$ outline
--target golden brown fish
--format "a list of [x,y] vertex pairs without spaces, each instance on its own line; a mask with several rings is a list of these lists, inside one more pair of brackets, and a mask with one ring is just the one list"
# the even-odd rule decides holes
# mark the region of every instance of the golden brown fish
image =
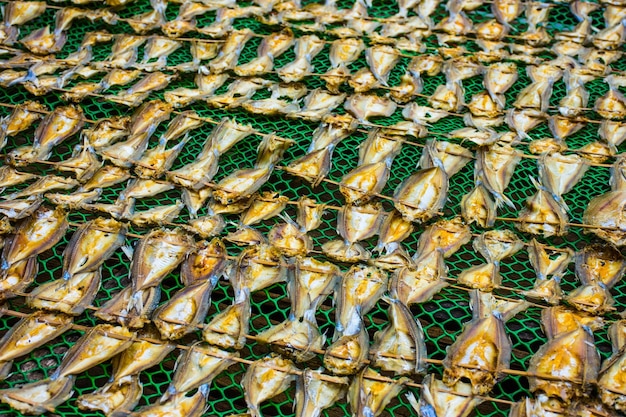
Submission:
[[344,377],[335,377],[323,374],[321,371],[316,371],[306,368],[296,381],[295,407],[297,417],[320,417],[324,409],[331,407],[346,395],[348,383],[348,379]]
[[52,112],[45,116],[35,132],[32,146],[26,146],[15,149],[7,155],[7,161],[12,165],[21,166],[37,160],[47,160],[50,158],[53,148],[78,132],[82,127],[84,123],[83,112],[80,107],[70,105],[68,106],[59,106]]
[[75,379],[74,375],[62,378],[54,379],[50,378],[34,382],[11,388],[0,390],[0,401],[11,406],[14,409],[26,414],[39,415],[52,411],[59,405],[65,402],[72,396]]
[[69,225],[66,212],[61,207],[54,210],[44,207],[40,207],[31,218],[21,223],[12,239],[10,244],[6,245],[2,254],[2,270],[5,271],[12,265],[20,261],[36,255],[49,249],[57,243],[64,235]]
[[80,410],[97,410],[101,411],[107,416],[113,416],[117,413],[124,413],[135,408],[139,402],[143,394],[143,386],[140,381],[138,376],[134,375],[119,381],[112,381],[95,391],[90,393],[81,395],[77,398],[76,403]]
[[451,388],[463,378],[471,379],[472,393],[476,395],[483,395],[489,392],[498,380],[503,377],[502,371],[509,368],[511,352],[511,342],[506,333],[504,323],[506,319],[511,317],[527,307],[524,303],[516,302],[511,302],[510,305],[500,307],[496,305],[492,296],[482,297],[478,289],[470,293],[473,310],[473,319],[465,324],[462,332],[448,350],[443,363],[444,369],[443,382]]
[[482,397],[474,396],[472,392],[472,386],[468,383],[459,381],[450,387],[446,385],[433,374],[429,374],[424,378],[419,404],[412,392],[407,393],[407,398],[415,411],[426,417],[434,416],[443,417],[466,417],[472,413],[477,406],[484,401]]
[[134,333],[123,327],[116,327],[106,324],[101,324],[89,329],[65,354],[59,366],[51,376],[51,380],[59,380],[71,375],[75,375],[93,367],[109,359],[128,348],[132,343],[135,336]]
[[293,363],[289,360],[276,355],[270,355],[254,362],[249,366],[243,378],[241,383],[244,390],[245,399],[249,412],[252,417],[256,417],[261,416],[260,409],[260,404],[265,401],[274,397],[285,391],[290,387],[291,383],[295,381],[298,370]]
[[423,374],[426,370],[426,362],[427,354],[424,334],[420,322],[416,320],[406,305],[396,299],[386,297],[382,298],[389,304],[388,316],[391,324],[375,333],[372,348],[372,365],[377,367],[384,371],[394,372],[395,375]]
[[381,414],[385,408],[399,393],[409,378],[402,378],[394,380],[384,381],[379,380],[382,376],[373,368],[367,367],[353,378],[348,390],[348,401],[353,416],[358,417],[375,417]]
[[201,342],[196,342],[188,350],[183,350],[177,359],[175,366],[175,371],[171,382],[163,396],[161,397],[160,402],[168,401],[171,398],[183,393],[188,392],[203,385],[208,384],[223,371],[227,369],[232,364],[236,363],[234,359],[240,357],[238,352],[233,353],[221,350],[217,348]]
[[13,360],[29,353],[62,334],[72,327],[73,318],[63,314],[48,313],[43,311],[37,311],[24,317],[12,326],[8,332],[4,335],[0,341],[0,379],[4,379],[10,372]]
[[75,316],[82,314],[85,309],[90,306],[95,298],[100,287],[101,279],[101,273],[99,269],[82,273],[75,274],[67,279],[62,278],[39,285],[26,297],[26,303],[29,307],[61,312]]

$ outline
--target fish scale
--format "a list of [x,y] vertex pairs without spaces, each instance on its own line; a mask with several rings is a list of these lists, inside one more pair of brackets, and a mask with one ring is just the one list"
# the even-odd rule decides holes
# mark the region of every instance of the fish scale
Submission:
[[[458,336],[458,324],[468,319],[469,313],[466,308],[467,294],[461,290],[448,287],[439,297],[418,308],[417,316],[424,321],[428,339],[434,342],[428,357],[443,356],[446,343],[441,335],[449,334],[452,339]],[[251,123],[259,131],[278,131],[280,135],[303,141],[301,146],[290,151],[289,156],[305,152],[310,140],[310,133],[316,125],[294,119],[288,120],[250,115],[240,110],[207,109],[199,103],[200,114],[216,118],[233,114],[239,122]],[[522,317],[516,317],[511,328],[507,329],[520,356],[511,360],[518,369],[526,369],[532,346],[545,341],[539,330],[539,311],[536,307]],[[331,185],[323,183],[314,189],[296,181],[286,173],[277,171],[263,190],[281,191],[293,201],[305,194],[331,205],[342,205],[344,201]],[[580,221],[580,214],[593,194],[609,191],[607,169],[593,166],[580,183],[564,198],[572,211],[572,222]],[[270,314],[289,314],[280,301],[287,301],[283,284],[277,284],[255,300],[250,333],[255,334],[269,327]],[[234,392],[242,393],[235,382],[227,381],[212,387],[210,402],[214,410],[231,410],[218,415],[225,415],[245,410]],[[508,270],[503,271],[503,283],[520,289],[531,289],[534,275],[523,253],[505,261]],[[518,167],[506,191],[519,209],[526,198],[535,192],[527,176],[536,174],[535,160],[528,165]],[[339,182],[347,167],[353,167],[356,161],[354,151],[361,138],[351,136],[338,146],[333,155],[333,169],[328,178]],[[108,299],[122,287],[120,269],[128,268],[128,261],[118,251],[104,267],[108,285],[102,291],[103,300]],[[461,195],[469,191],[473,185],[471,164],[451,179],[450,198],[445,207],[458,214]],[[226,173],[253,163],[252,145],[243,142],[220,160],[220,172]],[[160,365],[149,372],[144,397],[146,403],[154,403],[167,386],[167,365]],[[565,5],[556,4],[550,9],[547,30],[551,35],[557,30],[571,30],[578,23]],[[388,195],[415,165],[411,149],[404,149],[394,163],[390,180],[383,194]],[[447,261],[451,277],[483,260],[469,248],[465,247]],[[42,270],[39,280],[50,280],[60,277],[54,265],[63,259],[61,243],[39,259]],[[92,119],[121,114],[125,112],[98,100],[88,99],[83,104],[86,116]],[[498,392],[497,397],[512,400],[526,394],[523,377],[508,376],[505,393]],[[329,210],[314,238],[317,246],[335,236],[335,214]],[[33,380],[38,377],[21,368],[31,360],[42,370],[46,370],[46,363],[35,354],[18,362],[14,384]],[[595,140],[597,128],[594,124],[566,139],[570,148],[577,148]],[[289,414],[295,393],[293,386],[284,397],[265,403],[264,410],[279,411]],[[88,25],[81,21],[70,29],[63,52],[76,50]],[[34,97],[18,86],[0,90],[3,103],[18,103]],[[552,238],[541,242],[562,246],[573,247],[594,239],[573,228],[568,235],[566,244]],[[371,16],[390,17],[398,12],[398,6],[375,0],[368,12]],[[478,416],[506,415],[507,406],[496,403],[487,403],[477,409]],[[53,14],[48,10],[43,16],[20,28],[21,36],[52,22]],[[393,415],[405,415],[413,412],[402,394],[386,409]],[[216,288],[212,299],[218,309],[230,304],[231,298],[225,285]],[[122,12],[127,17],[152,10],[146,0],[129,4]],[[590,104],[606,93],[606,87],[601,79],[585,85],[591,93]],[[91,393],[102,384],[90,375],[80,375],[81,393]],[[445,133],[459,127],[459,122],[447,118],[428,128]],[[164,195],[146,200],[147,207],[173,204],[176,197]],[[181,48],[168,57],[168,66],[186,62],[188,51]],[[270,29],[254,19],[246,19],[242,24],[259,33],[271,33]],[[73,398],[58,407],[58,414],[69,415],[78,413]],[[609,347],[605,331],[595,335],[595,345],[606,348],[600,352],[606,358]],[[479,9],[485,15],[476,15],[473,10],[464,12],[476,23],[488,18],[489,5],[484,5]],[[64,336],[48,345],[50,350],[71,346],[73,338]],[[195,157],[195,149],[186,146],[174,168]],[[52,92],[41,99],[52,109],[64,103]],[[71,146],[53,149],[54,157],[62,160],[70,158]],[[322,332],[331,326],[333,315],[325,310],[317,313],[323,321]],[[524,84],[517,82],[508,93],[507,107],[511,105]],[[81,222],[94,218],[91,213],[71,212],[72,221]],[[547,127],[541,126],[529,134],[534,139],[551,135]],[[431,77],[423,77],[426,91],[431,94],[438,82]],[[368,314],[368,318],[384,317],[385,305],[381,304]],[[418,228],[404,243],[413,249],[422,229]],[[347,414],[348,407],[343,400],[328,413]],[[164,300],[170,298],[181,286],[177,283],[163,291]],[[206,136],[205,132],[192,135],[189,145],[200,144]],[[521,33],[526,28],[515,20],[511,23],[513,35]],[[316,72],[321,73],[326,69],[320,55],[315,58]],[[600,13],[593,13],[593,26],[603,27],[603,18]],[[500,216],[515,217],[518,212],[505,208],[498,211]],[[618,303],[625,293],[624,285],[620,283],[615,287]],[[447,14],[441,5],[432,18],[436,22]],[[464,81],[466,93],[476,94],[480,89]],[[44,166],[36,166],[35,170],[44,175],[56,172]],[[168,19],[175,18],[177,6],[171,3],[168,8]],[[579,285],[569,272],[563,278],[565,284]],[[397,113],[389,118],[375,122],[391,123],[401,120]],[[275,67],[280,68],[290,61],[287,57],[276,60]],[[391,86],[398,85],[399,75],[392,73],[389,82]],[[306,83],[310,86],[323,86],[318,79],[312,77]],[[97,323],[85,315],[80,322],[91,326]],[[372,319],[369,329],[378,329],[385,326]],[[7,149],[15,149],[19,142],[9,138]],[[231,373],[235,380],[244,373],[242,368]],[[260,224],[258,229],[266,233],[272,225]],[[241,60],[256,56],[245,49]],[[1,330],[7,330],[12,323],[1,321]],[[339,2],[340,7],[352,7],[352,1]],[[187,84],[175,80],[168,89]],[[354,70],[366,65],[362,56]],[[625,70],[625,62],[617,62],[616,68]],[[229,244],[228,253],[236,253],[236,248]],[[3,403],[0,412],[10,412]],[[86,415],[102,415],[95,412],[82,412]],[[203,16],[201,26],[211,19]],[[68,144],[77,144],[77,139],[69,139]],[[105,28],[105,24],[96,22],[96,27]],[[482,229],[474,227],[473,232],[480,233]],[[506,224],[498,223],[495,227],[502,228]],[[3,115],[9,115],[9,109],[4,109]],[[558,82],[552,95],[557,95]],[[99,367],[104,373],[107,367]],[[257,359],[254,353],[249,358]]]

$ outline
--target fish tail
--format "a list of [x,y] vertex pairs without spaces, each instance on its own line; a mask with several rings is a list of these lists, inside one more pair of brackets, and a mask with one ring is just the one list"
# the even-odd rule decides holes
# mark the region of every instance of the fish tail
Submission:
[[133,310],[137,313],[140,314],[143,309],[143,290],[138,291],[132,295],[129,301],[128,310],[129,312]]
[[173,384],[170,384],[165,392],[161,397],[158,402],[161,403],[161,404],[165,402],[178,393],[178,392]]
[[503,203],[504,204],[511,208],[515,210],[517,210],[517,208],[513,202],[508,197],[501,193],[494,192],[495,201],[496,205],[497,208],[502,207]]
[[10,361],[0,361],[0,381],[4,380],[9,376],[13,361],[9,360]]

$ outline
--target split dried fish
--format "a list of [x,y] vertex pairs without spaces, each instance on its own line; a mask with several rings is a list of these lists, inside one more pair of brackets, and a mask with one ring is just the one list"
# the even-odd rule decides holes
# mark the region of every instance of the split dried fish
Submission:
[[176,395],[161,403],[150,405],[133,412],[138,416],[148,417],[157,416],[188,417],[200,417],[206,412],[208,407],[209,385],[206,384],[199,387],[197,391],[192,396],[187,396],[187,393],[181,393]]
[[404,384],[408,379],[404,378],[388,381],[379,381],[380,374],[372,368],[368,367],[355,376],[349,386],[347,398],[353,416],[362,417],[370,416],[375,417],[381,414],[392,399],[396,397],[402,389]]
[[117,327],[106,324],[101,324],[89,329],[65,354],[59,366],[54,372],[51,377],[52,381],[61,380],[68,376],[75,375],[93,367],[109,359],[128,348],[131,344],[134,337],[134,333],[123,327]]
[[502,311],[494,303],[493,296],[488,295],[486,301],[477,289],[470,293],[473,310],[473,317],[471,321],[465,324],[462,332],[448,350],[443,363],[444,367],[443,381],[447,386],[451,387],[458,383],[461,378],[468,378],[471,382],[471,392],[476,395],[483,395],[489,392],[498,380],[503,377],[502,371],[509,368],[511,352],[511,342],[506,333],[504,321],[528,307],[522,302],[511,302],[507,305],[501,307]]
[[15,409],[26,414],[37,415],[41,415],[52,410],[69,399],[72,396],[75,379],[74,375],[57,379],[45,379],[16,387],[0,390],[0,400]]
[[248,63],[234,67],[234,72],[240,76],[256,76],[268,73],[274,69],[274,59],[279,57],[291,47],[294,41],[294,35],[290,29],[286,29],[280,32],[277,32],[263,38],[257,50],[257,57]]
[[530,392],[542,391],[548,396],[558,398],[567,403],[577,396],[582,395],[591,388],[591,382],[596,380],[600,366],[600,357],[595,347],[592,331],[588,327],[584,326],[570,331],[561,333],[550,337],[547,343],[540,347],[530,360],[528,371],[533,374],[550,376],[559,378],[559,380],[543,379],[540,376],[529,378]]
[[531,181],[537,190],[536,193],[528,198],[525,203],[525,207],[521,210],[518,216],[520,222],[516,223],[516,227],[521,231],[537,235],[542,235],[546,237],[555,235],[558,236],[564,235],[567,231],[568,216],[563,206],[557,202],[550,191],[531,177]]
[[44,117],[35,132],[32,146],[26,146],[15,149],[7,155],[7,160],[11,165],[18,166],[22,166],[38,160],[47,160],[50,158],[53,148],[78,132],[82,127],[84,123],[83,112],[81,107],[71,106],[59,106],[55,110]]
[[547,246],[541,244],[534,238],[529,245],[528,254],[529,260],[537,276],[533,289],[525,291],[524,295],[531,298],[537,298],[542,299],[548,303],[554,305],[559,303],[562,297],[560,285],[561,278],[574,255],[570,248],[562,252],[551,251]]
[[139,376],[133,375],[121,381],[113,381],[106,384],[94,392],[82,395],[77,398],[76,403],[79,409],[84,410],[99,410],[108,416],[113,416],[119,413],[125,413],[134,408],[139,402],[143,394],[143,386],[139,380]]
[[117,249],[123,245],[127,230],[127,226],[113,219],[98,218],[81,225],[72,236],[63,255],[63,279],[68,280],[74,275],[87,272],[92,272],[98,269]]
[[82,314],[87,307],[90,306],[95,298],[100,287],[101,279],[101,271],[98,269],[94,271],[74,274],[67,279],[62,278],[39,285],[26,297],[26,303],[29,307],[60,312],[75,316]]
[[26,316],[12,326],[8,332],[4,335],[0,341],[0,379],[4,379],[9,373],[11,369],[13,360],[29,353],[39,347],[61,335],[66,331],[71,328],[73,320],[72,317],[61,314],[49,313],[42,311],[37,311]]
[[450,417],[454,416],[459,417],[467,417],[478,405],[484,401],[481,397],[474,396],[472,392],[472,386],[468,383],[459,381],[450,387],[438,380],[434,374],[429,374],[424,378],[419,404],[412,392],[407,393],[407,398],[415,411],[424,415],[429,415],[433,414],[437,416]]
[[211,293],[218,280],[218,276],[214,276],[209,279],[192,284],[184,288],[172,296],[169,301],[157,308],[152,315],[152,319],[161,334],[162,337],[169,340],[176,340],[196,330],[199,323],[203,323],[209,308]]
[[[28,129],[36,122],[42,118],[44,114],[48,113],[48,109],[41,103],[34,101],[27,101],[15,107],[10,115],[5,117],[0,120],[0,126],[3,130],[0,134],[0,149],[4,148],[7,142],[7,138],[12,137]],[[9,6],[7,6],[5,13],[9,13]],[[13,5],[17,3],[9,3]]]
[[317,417],[321,416],[323,410],[332,406],[346,395],[348,383],[348,379],[344,377],[334,377],[324,374],[320,371],[315,371],[307,368],[296,381],[295,407],[297,417]]
[[249,296],[249,290],[244,289],[235,296],[232,304],[212,318],[208,324],[205,324],[202,335],[204,341],[225,349],[232,348],[239,350],[245,346],[246,336],[249,331],[249,321],[251,313],[251,306]]
[[239,352],[234,353],[223,351],[217,348],[200,342],[196,342],[187,350],[183,350],[177,360],[175,366],[175,371],[171,382],[163,396],[161,397],[160,402],[168,401],[171,398],[190,391],[203,385],[208,384],[223,371],[236,362],[234,358],[239,358]]
[[62,208],[57,208],[53,210],[45,207],[41,207],[28,219],[19,226],[10,243],[5,246],[2,255],[2,271],[5,271],[18,262],[37,255],[49,249],[57,243],[64,235],[69,225],[66,212]]
[[447,198],[449,184],[448,177],[442,162],[437,156],[435,148],[435,142],[431,141],[429,146],[425,148],[425,152],[429,152],[431,162],[426,166],[422,165],[422,169],[413,174],[407,178],[398,186],[394,192],[394,206],[403,216],[407,220],[420,223],[425,222],[436,216],[443,207]]
[[356,38],[345,38],[334,40],[330,47],[329,56],[331,65],[329,69],[324,75],[319,77],[326,82],[327,89],[332,93],[339,94],[339,87],[349,79],[350,75],[349,65],[358,59],[365,48],[364,42],[360,39]]
[[420,322],[415,319],[407,306],[397,299],[383,298],[389,305],[389,314],[390,324],[385,328],[377,332],[374,336],[374,342],[372,348],[373,365],[385,371],[393,372],[397,375],[420,374],[426,371],[426,360],[427,354],[424,334]]
[[241,382],[244,390],[245,400],[248,406],[248,411],[252,417],[261,416],[260,409],[260,404],[265,401],[278,395],[288,389],[292,383],[296,380],[296,374],[298,370],[293,363],[289,360],[276,355],[269,355],[250,364]]

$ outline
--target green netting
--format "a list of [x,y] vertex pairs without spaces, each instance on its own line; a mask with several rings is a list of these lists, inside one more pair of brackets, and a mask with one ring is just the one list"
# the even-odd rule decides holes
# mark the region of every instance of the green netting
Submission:
[[[426,332],[429,359],[444,359],[448,347],[461,332],[462,324],[471,318],[468,293],[462,289],[446,288],[431,301],[411,308]],[[317,122],[252,115],[241,109],[213,109],[200,102],[188,107],[202,116],[217,119],[229,117],[265,133],[275,132],[296,142],[285,154],[285,164],[305,154]],[[48,377],[58,365],[63,355],[80,336],[80,332],[72,330],[16,362],[13,373],[1,386],[14,386]],[[512,369],[526,370],[531,356],[547,340],[540,327],[540,307],[532,307],[506,324],[513,344]],[[246,367],[237,363],[221,374],[212,385],[208,415],[223,416],[246,411],[240,382]],[[287,318],[290,303],[284,283],[254,294],[249,333],[254,335]],[[276,190],[294,201],[307,194],[319,202],[339,206],[345,203],[335,184],[323,183],[316,188],[278,169],[260,191]],[[592,197],[608,190],[609,169],[602,167],[592,167],[573,191],[565,196],[571,222],[581,223],[583,210]],[[103,266],[102,287],[93,305],[100,306],[130,282],[128,276],[130,261],[118,250]],[[170,380],[178,351],[174,351],[160,364],[140,374],[145,392],[139,406],[153,403],[161,396]],[[216,182],[238,168],[253,166],[260,137],[251,136],[221,157]],[[357,164],[358,147],[367,134],[358,130],[336,147],[329,179],[337,181]],[[502,286],[528,290],[536,278],[523,251],[502,263]],[[529,177],[538,177],[536,159],[522,159],[506,192],[520,209],[525,200],[535,192]],[[390,179],[382,193],[389,196],[402,180],[412,173],[421,154],[421,148],[405,144],[394,161]],[[98,21],[92,25],[78,20],[69,31],[67,43],[57,57],[64,57],[77,50],[86,31],[107,30],[113,33],[132,33],[125,21],[112,26]],[[61,277],[62,253],[75,227],[71,227],[64,239],[53,248],[39,256],[40,271],[33,286]],[[449,197],[443,217],[450,218],[459,214],[461,197],[473,187],[473,166],[472,162],[451,179]],[[93,120],[128,114],[128,109],[97,97],[87,97],[81,104],[86,117]],[[74,397],[91,392],[105,384],[111,371],[108,362],[78,376]],[[491,396],[514,401],[528,394],[528,384],[524,377],[508,376],[495,386]],[[463,270],[484,261],[468,243],[446,261],[450,277],[455,277]],[[172,168],[178,168],[194,160],[213,126],[206,124],[190,133],[191,138]],[[550,34],[573,29],[577,22],[566,4],[556,3],[552,9],[547,27]],[[293,415],[294,388],[264,404],[261,409],[264,415]],[[539,240],[554,246],[580,248],[597,239],[573,227],[566,236]],[[232,303],[233,293],[228,283],[219,283],[213,292],[207,321]],[[328,210],[320,227],[312,236],[317,250],[325,242],[336,237],[336,211]],[[365,318],[370,337],[387,323],[386,304],[381,301]],[[597,140],[597,124],[591,123],[567,139],[569,147],[575,149]],[[137,211],[173,203],[181,197],[179,190],[137,201]],[[34,98],[20,86],[0,89],[0,103],[18,104]],[[317,313],[321,333],[333,334],[334,308],[329,300]],[[430,132],[442,135],[465,125],[460,117],[448,117],[428,127]],[[45,25],[54,25],[54,9],[48,9],[42,16],[20,28],[21,37]],[[235,28],[249,28],[260,35],[280,30],[251,19],[236,19]],[[508,108],[517,95],[530,82],[520,62],[518,80],[506,94]],[[398,11],[397,6],[383,0],[374,0],[370,13],[377,17],[389,17]],[[152,10],[147,0],[140,0],[117,12],[124,19]],[[415,415],[402,394],[386,410],[389,416]],[[162,303],[182,287],[176,272],[162,282]],[[79,140],[76,136],[55,148],[52,161],[66,160]],[[267,347],[251,341],[241,352],[241,358],[255,360],[269,351]],[[488,401],[475,412],[480,416],[506,415],[507,406]],[[73,399],[57,408],[57,415],[98,416],[102,414],[77,410]],[[463,81],[466,102],[482,89],[482,75]],[[601,78],[587,84],[591,104],[608,90]],[[255,59],[260,38],[253,38],[244,48],[239,64]],[[597,347],[604,359],[611,354],[605,328],[595,334]],[[431,95],[445,80],[443,75],[424,77],[424,95]],[[8,141],[5,152],[32,141],[33,128]],[[626,306],[626,284],[624,280],[612,290],[618,310]],[[390,77],[389,85],[397,85],[411,58],[403,56]],[[192,60],[186,45],[168,57],[168,66]],[[316,74],[329,68],[328,45],[313,61]],[[104,190],[100,202],[113,203],[126,184],[119,184]],[[475,23],[491,18],[490,5],[486,4],[468,14]],[[182,74],[167,88],[194,87],[193,74]],[[52,93],[36,98],[51,109],[63,104],[59,94]],[[561,284],[566,292],[578,286],[571,265]],[[555,85],[550,105],[556,105],[565,94],[565,85],[561,79]],[[349,410],[344,400],[324,412],[326,416],[346,415]],[[102,60],[110,53],[111,43],[94,46],[94,60]],[[423,227],[419,227],[403,244],[413,254]],[[88,309],[75,323],[91,327],[99,322]],[[390,117],[371,121],[388,126],[402,120],[401,107]],[[529,134],[534,139],[552,136],[545,122]],[[95,214],[75,211],[70,216],[71,222],[80,223],[93,218]],[[519,35],[528,28],[523,14],[512,27],[511,34]],[[294,60],[293,49],[276,58],[275,69]],[[309,90],[324,86],[323,82],[313,75],[303,81]],[[17,323],[17,318],[5,316],[0,321],[0,333]],[[214,22],[215,12],[210,12],[198,18],[198,28]],[[21,297],[8,301],[9,309],[26,311]],[[28,168],[41,174],[55,173],[53,166],[37,165]],[[255,227],[265,234],[279,219],[271,219]],[[517,217],[517,211],[504,206],[498,214],[504,217]],[[595,26],[604,27],[600,9],[591,14]],[[166,15],[170,20],[176,17],[179,5],[170,3]],[[433,35],[427,39],[427,52],[436,52],[436,39]],[[626,60],[621,59],[612,65],[616,71],[626,71]],[[0,404],[0,415],[19,415],[4,404]],[[354,72],[368,64],[362,58],[349,67]],[[437,22],[446,15],[441,6],[432,19]],[[167,126],[164,122],[153,137],[151,147]],[[520,298],[516,292],[497,291],[502,296]],[[352,0],[338,1],[340,8],[351,8]],[[479,51],[478,46],[471,40],[465,47],[470,51]],[[496,228],[513,228],[511,223],[497,222]],[[229,254],[236,255],[241,249],[229,244]],[[186,222],[190,215],[184,210],[178,222]],[[295,209],[290,205],[285,212],[295,219]],[[253,98],[267,98],[267,91],[259,91]],[[427,106],[427,98],[419,96],[415,102]],[[308,366],[315,367],[322,363],[318,356]],[[277,74],[267,74],[265,78],[279,82]],[[433,365],[429,371],[441,374],[442,368]],[[149,99],[162,98],[163,92],[155,92]],[[2,117],[10,112],[10,108],[0,107]],[[371,250],[376,242],[373,238],[365,244]],[[130,228],[136,234],[146,233],[142,228]],[[116,87],[106,93],[114,94],[125,87]],[[23,187],[13,187],[4,191],[5,195]],[[128,237],[126,244],[133,245],[137,239]],[[229,223],[224,233],[234,230],[235,226]],[[226,219],[236,222],[239,217],[230,215]],[[472,226],[473,233],[480,233],[481,229]],[[386,200],[385,207],[389,211],[392,205]],[[195,38],[206,37],[193,32]],[[216,93],[226,91],[227,84]],[[207,214],[204,207],[199,214]]]

